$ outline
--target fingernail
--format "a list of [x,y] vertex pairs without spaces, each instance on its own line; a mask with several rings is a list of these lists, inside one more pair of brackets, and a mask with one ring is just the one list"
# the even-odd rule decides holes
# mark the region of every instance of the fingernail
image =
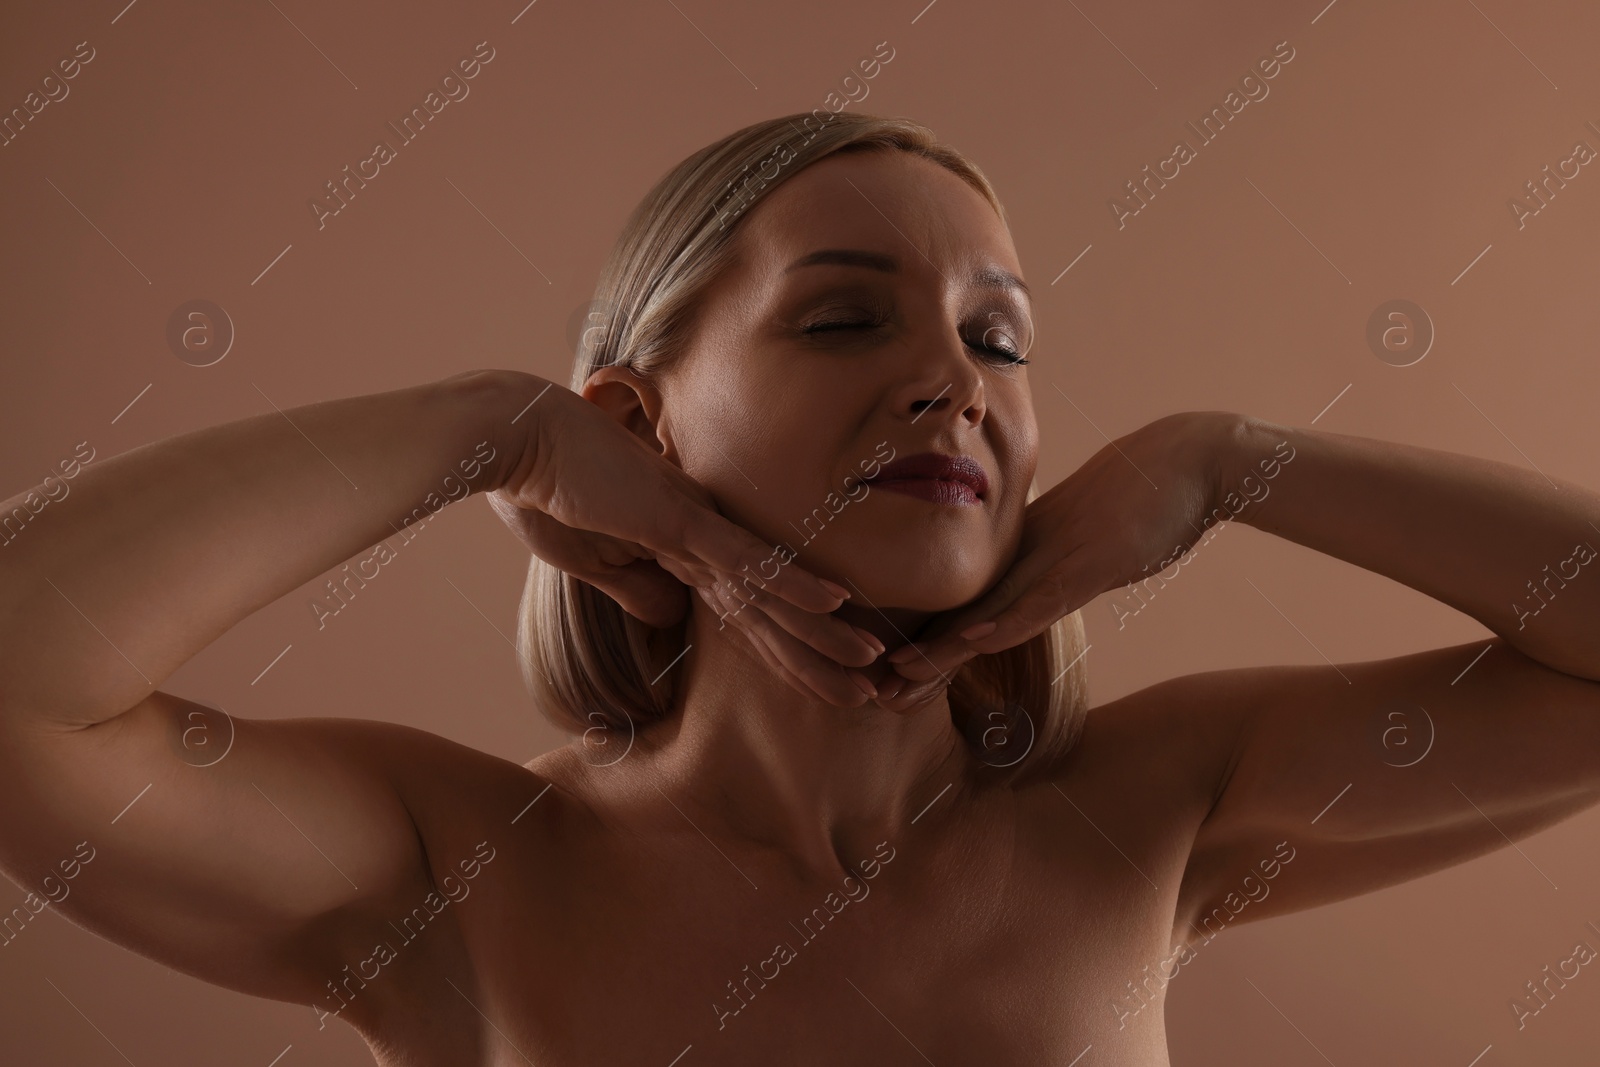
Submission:
[[875,686],[864,676],[858,672],[854,671],[847,672],[857,686],[867,695],[869,699],[877,697],[878,692]]
[[856,634],[861,637],[868,646],[873,649],[876,654],[882,654],[886,649],[885,645],[871,633],[859,627],[852,627]]
[[972,625],[960,632],[961,638],[969,640],[976,640],[988,635],[997,629],[997,622],[990,620]]
[[917,657],[918,651],[915,645],[907,645],[888,656],[888,661],[897,664],[909,662]]
[[826,579],[819,579],[820,583],[834,595],[843,599],[848,599],[851,595],[849,591],[843,587],[833,582]]

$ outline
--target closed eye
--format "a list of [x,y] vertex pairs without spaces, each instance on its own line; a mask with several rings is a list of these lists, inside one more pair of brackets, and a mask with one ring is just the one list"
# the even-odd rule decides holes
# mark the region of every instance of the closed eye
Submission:
[[810,325],[804,328],[802,332],[807,334],[838,329],[863,328],[869,328],[882,324],[875,321],[854,322],[850,321],[834,321],[832,322],[823,322]]
[[[1003,366],[1023,366],[1032,362],[1013,349],[974,343],[968,340],[968,346],[985,354],[989,360]],[[885,323],[875,320],[850,321],[841,320],[816,323],[804,327],[802,332],[807,335],[845,330],[865,330],[877,328]]]

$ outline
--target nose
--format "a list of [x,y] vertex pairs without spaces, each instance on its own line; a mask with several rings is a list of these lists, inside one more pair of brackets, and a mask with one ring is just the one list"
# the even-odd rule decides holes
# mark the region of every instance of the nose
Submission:
[[986,408],[982,371],[958,334],[952,329],[948,334],[941,332],[940,340],[918,347],[912,355],[917,361],[916,367],[901,387],[901,397],[897,408],[909,415],[912,422],[919,422],[926,417],[936,420],[963,419],[975,427],[983,420]]

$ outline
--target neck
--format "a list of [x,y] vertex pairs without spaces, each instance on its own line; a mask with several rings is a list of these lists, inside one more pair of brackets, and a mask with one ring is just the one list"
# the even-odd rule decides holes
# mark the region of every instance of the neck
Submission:
[[[969,762],[965,742],[952,722],[945,694],[906,713],[889,712],[870,701],[859,707],[841,707],[795,689],[767,665],[744,632],[731,623],[725,625],[696,597],[686,634],[693,647],[686,660],[678,714],[661,726],[656,756],[672,786],[666,788],[678,804],[688,803],[728,834],[783,849],[811,868],[839,875],[871,855],[878,842],[896,840],[948,784],[963,782]],[[834,614],[875,633],[890,649],[917,630],[926,614],[862,609],[847,603]]]

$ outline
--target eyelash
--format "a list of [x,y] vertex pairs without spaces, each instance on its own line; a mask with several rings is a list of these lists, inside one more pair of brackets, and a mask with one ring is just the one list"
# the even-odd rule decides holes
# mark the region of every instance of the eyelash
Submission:
[[[855,321],[839,320],[814,323],[803,328],[802,333],[807,335],[841,329],[853,329],[874,328],[883,324],[882,320]],[[1017,355],[1011,351],[983,345],[970,345],[972,347],[989,354],[1002,366],[1024,366],[1030,364],[1031,360]]]

